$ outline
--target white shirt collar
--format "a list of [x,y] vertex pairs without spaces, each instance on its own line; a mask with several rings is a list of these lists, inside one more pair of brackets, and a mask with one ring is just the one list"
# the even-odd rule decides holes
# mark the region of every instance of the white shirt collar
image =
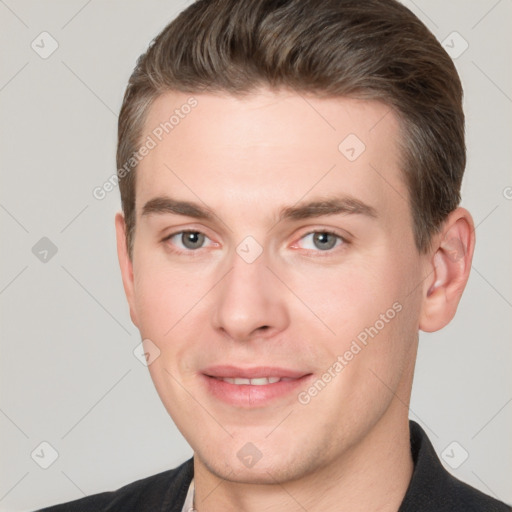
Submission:
[[185,501],[182,510],[182,512],[192,512],[196,509],[193,508],[194,486],[194,480],[193,477],[189,486]]

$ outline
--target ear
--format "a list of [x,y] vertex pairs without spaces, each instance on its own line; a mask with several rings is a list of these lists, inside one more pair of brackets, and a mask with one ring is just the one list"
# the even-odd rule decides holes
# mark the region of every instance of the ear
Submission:
[[443,224],[441,232],[434,236],[432,248],[429,254],[426,271],[431,275],[425,280],[423,291],[423,299],[420,317],[419,328],[426,332],[434,332],[444,327],[452,320],[469,277],[475,242],[475,230],[473,220],[470,213],[466,209],[459,207],[451,213]]
[[134,281],[133,268],[133,263],[128,252],[126,234],[126,225],[124,217],[122,213],[117,213],[115,217],[115,221],[118,257],[122,278],[125,293],[129,305],[132,322],[138,327],[138,322],[135,305]]

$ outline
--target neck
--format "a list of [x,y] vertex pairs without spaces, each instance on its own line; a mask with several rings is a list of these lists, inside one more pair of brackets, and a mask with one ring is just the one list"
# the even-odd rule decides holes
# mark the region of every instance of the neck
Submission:
[[413,464],[410,445],[408,419],[403,404],[396,401],[360,442],[321,470],[293,481],[276,482],[271,485],[249,484],[220,479],[209,471],[198,457],[194,456],[195,508],[198,512],[211,512],[221,510],[228,512],[259,512],[263,510],[270,512],[286,510],[291,512],[316,511],[324,512],[346,510],[352,512],[396,512],[401,504],[413,473]]

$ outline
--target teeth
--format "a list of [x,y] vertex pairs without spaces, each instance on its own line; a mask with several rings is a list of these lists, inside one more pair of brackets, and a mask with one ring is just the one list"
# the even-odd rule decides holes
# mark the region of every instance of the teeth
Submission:
[[275,383],[283,379],[276,377],[263,377],[259,378],[255,378],[251,379],[243,378],[221,378],[219,379],[232,384],[241,385],[266,385]]

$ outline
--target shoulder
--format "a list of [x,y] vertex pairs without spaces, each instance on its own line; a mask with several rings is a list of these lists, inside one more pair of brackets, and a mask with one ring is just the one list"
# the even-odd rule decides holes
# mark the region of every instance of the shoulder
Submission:
[[450,481],[447,487],[448,493],[446,499],[445,509],[450,511],[457,510],[468,512],[511,512],[512,508],[504,503],[490,496],[485,494],[463,482],[450,475]]
[[442,465],[427,435],[417,423],[410,421],[411,448],[415,466],[408,490],[398,512],[511,512],[512,508],[504,503],[489,496],[461,481],[449,473]]
[[193,476],[193,457],[177,467],[130,483],[116,490],[92,495],[76,500],[42,509],[38,512],[108,512],[121,511],[126,512],[135,511],[140,512],[165,510],[170,512],[175,510],[180,512],[186,496],[188,488]]

